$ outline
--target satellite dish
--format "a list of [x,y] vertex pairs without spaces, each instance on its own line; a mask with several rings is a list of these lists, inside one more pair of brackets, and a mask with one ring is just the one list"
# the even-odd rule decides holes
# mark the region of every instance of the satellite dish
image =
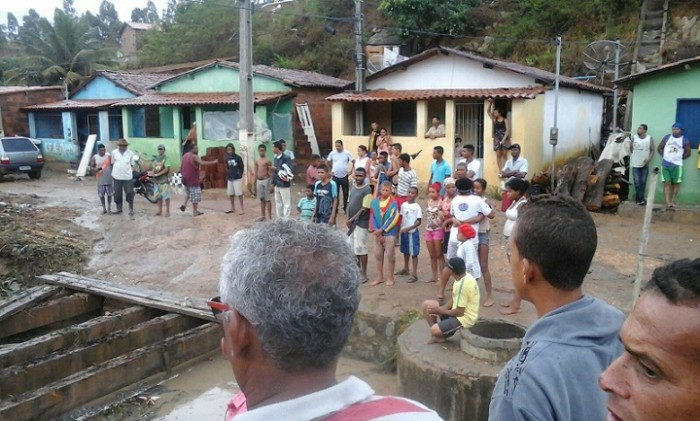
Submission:
[[[601,74],[613,74],[617,71],[621,71],[624,67],[629,65],[630,57],[628,49],[622,44],[618,42],[609,40],[593,41],[585,47],[583,53],[583,63],[589,69]],[[616,60],[616,54],[618,48],[619,50],[619,60]]]

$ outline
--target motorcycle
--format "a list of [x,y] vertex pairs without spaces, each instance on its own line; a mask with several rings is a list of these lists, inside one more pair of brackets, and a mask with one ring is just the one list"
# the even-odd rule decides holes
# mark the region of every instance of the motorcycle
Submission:
[[141,168],[138,162],[138,155],[135,159],[139,171],[133,171],[133,189],[134,193],[142,196],[151,203],[156,203],[155,193],[156,189],[156,185],[153,179],[148,175],[148,171],[140,171]]

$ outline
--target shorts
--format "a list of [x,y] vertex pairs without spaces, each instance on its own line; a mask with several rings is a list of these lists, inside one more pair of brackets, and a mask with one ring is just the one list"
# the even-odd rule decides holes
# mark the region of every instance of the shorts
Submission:
[[202,191],[200,186],[196,186],[190,187],[188,185],[187,190],[189,200],[193,203],[193,204],[202,202],[201,201],[202,195]]
[[243,180],[241,179],[237,179],[235,180],[228,180],[227,183],[227,192],[228,196],[242,196],[243,194]]
[[364,256],[368,255],[368,238],[369,236],[368,229],[359,227],[356,226],[348,237],[348,243],[352,248],[355,256]]
[[408,201],[408,196],[397,196],[399,195],[395,196],[395,199],[398,210],[400,211],[402,205]]
[[396,236],[392,235],[383,235],[384,242],[383,246],[380,242],[378,237],[376,240],[375,255],[375,259],[379,260],[383,258],[390,262],[395,261],[395,250]]
[[424,238],[426,242],[435,241],[441,241],[444,239],[445,233],[443,229],[439,229],[435,230],[425,230],[424,234]]
[[448,250],[448,246],[450,237],[450,230],[448,230],[444,232],[443,245],[443,254],[447,254]]
[[448,260],[449,259],[453,257],[456,257],[457,251],[459,247],[460,243],[452,241],[448,241],[446,256]]
[[448,317],[444,318],[440,318],[437,324],[444,337],[448,338],[454,335],[457,331],[463,327],[457,318],[453,317]]
[[260,200],[269,202],[272,198],[270,193],[270,189],[271,177],[266,179],[260,180],[261,179],[256,180],[256,197]]
[[170,198],[170,186],[168,182],[163,183],[154,183],[154,198],[156,202],[160,201],[169,200]]
[[406,233],[400,233],[400,253],[407,255],[414,257],[418,257],[420,250],[420,237],[418,229],[416,229],[412,232]]
[[667,183],[665,182],[670,182],[673,184],[682,184],[683,166],[671,166],[673,167],[662,166],[662,182]]
[[108,184],[106,185],[98,185],[97,187],[98,197],[102,197],[106,195],[109,196],[113,196],[114,194],[114,189],[112,184]]
[[490,242],[490,234],[487,230],[486,232],[479,232],[478,235],[478,244],[481,245],[489,246]]

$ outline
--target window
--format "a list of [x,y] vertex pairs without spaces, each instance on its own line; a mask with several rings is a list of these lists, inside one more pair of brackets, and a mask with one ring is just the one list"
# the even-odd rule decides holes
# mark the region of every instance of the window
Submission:
[[239,111],[205,111],[203,114],[203,138],[211,140],[238,140],[238,134]]
[[36,138],[53,139],[60,139],[64,138],[62,117],[61,114],[40,113],[35,115],[36,133]]
[[130,111],[132,123],[132,131],[131,135],[134,137],[172,137],[172,113],[171,108],[163,107],[142,107],[131,109]]
[[391,105],[391,136],[416,136],[416,102],[393,102]]

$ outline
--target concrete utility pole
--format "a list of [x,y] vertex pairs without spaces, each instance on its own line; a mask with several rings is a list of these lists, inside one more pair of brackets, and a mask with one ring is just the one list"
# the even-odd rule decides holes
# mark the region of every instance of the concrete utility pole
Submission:
[[561,36],[557,36],[555,40],[556,46],[556,67],[555,86],[554,107],[553,126],[550,130],[550,143],[552,146],[552,161],[551,188],[551,192],[553,193],[555,189],[556,167],[556,146],[558,142],[558,112],[559,92],[560,72],[561,56],[562,40]]
[[249,186],[251,181],[249,175],[250,171],[253,167],[252,160],[251,148],[255,139],[254,114],[253,89],[252,60],[252,10],[254,6],[252,0],[239,0],[240,8],[239,74],[240,78],[239,101],[239,140],[242,157],[245,163],[246,170],[244,176],[245,186]]
[[[613,125],[612,130],[615,131],[617,130],[618,122],[618,113],[617,115],[618,107],[618,89],[617,85],[614,86],[613,107],[613,115],[612,119]],[[614,80],[616,80],[619,78],[620,46],[621,46],[619,38],[615,40],[615,44],[616,42],[615,55]]]
[[[355,47],[355,91],[360,92],[365,91],[365,67],[363,39],[364,18],[363,11],[363,0],[354,0],[355,8],[354,25]],[[364,114],[362,104],[357,104],[355,110],[355,133],[362,136],[364,129]]]

